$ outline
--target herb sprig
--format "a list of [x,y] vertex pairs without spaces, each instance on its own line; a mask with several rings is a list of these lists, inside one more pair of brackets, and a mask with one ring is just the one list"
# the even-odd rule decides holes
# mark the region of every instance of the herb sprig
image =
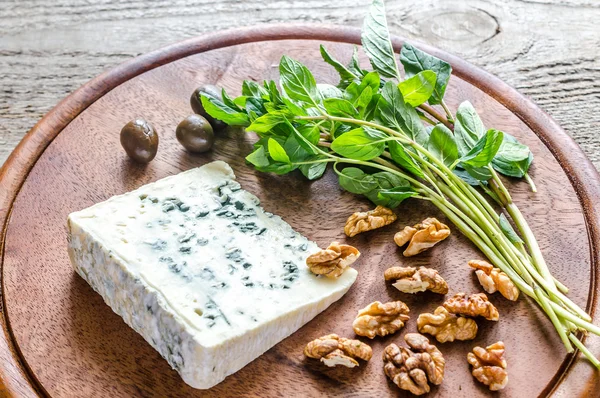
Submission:
[[[201,96],[202,103],[210,115],[229,124],[243,126],[259,135],[253,152],[245,158],[259,171],[285,174],[297,169],[310,181],[321,177],[331,162],[341,187],[350,192],[363,195],[376,204],[394,208],[410,197],[431,202],[500,269],[505,272],[520,290],[536,302],[551,320],[568,352],[578,349],[599,369],[600,363],[577,338],[577,332],[589,332],[600,335],[600,328],[591,323],[591,317],[565,295],[569,290],[552,276],[532,231],[498,174],[526,179],[535,193],[535,186],[527,172],[534,158],[529,148],[502,131],[486,128],[471,103],[464,101],[453,114],[443,100],[452,70],[449,64],[407,43],[403,45],[400,56],[406,79],[402,77],[391,42],[382,0],[374,0],[363,25],[362,43],[375,71],[364,71],[359,64],[356,49],[348,65],[338,61],[321,45],[321,56],[341,75],[338,87],[318,84],[310,70],[294,59],[283,55],[279,67],[281,92],[273,81],[265,81],[262,86],[254,82],[244,81],[241,96],[231,100],[223,90],[222,99]],[[445,117],[425,103],[442,106]],[[501,208],[499,213],[484,195]],[[519,233],[513,229],[509,216]]]

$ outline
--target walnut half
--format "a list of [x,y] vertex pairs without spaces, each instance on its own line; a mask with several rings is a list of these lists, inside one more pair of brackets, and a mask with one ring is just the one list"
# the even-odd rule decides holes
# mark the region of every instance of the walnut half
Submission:
[[372,355],[372,351],[371,347],[357,340],[342,338],[335,334],[330,334],[314,340],[308,343],[304,350],[304,354],[308,357],[321,360],[326,366],[333,367],[340,365],[352,368],[359,365],[355,358],[361,359],[367,361],[371,359]]
[[339,242],[332,242],[327,249],[321,250],[311,255],[306,259],[306,263],[310,270],[312,272],[318,275],[324,275],[329,278],[337,278],[352,264],[359,258],[360,252],[352,246],[338,243]]
[[400,301],[390,302],[383,304],[377,300],[359,311],[357,317],[353,323],[353,330],[358,335],[368,337],[372,339],[376,336],[384,336],[394,333],[403,327],[405,322],[409,319],[408,314],[410,310],[404,302]]
[[417,327],[419,332],[433,335],[439,343],[451,342],[455,340],[471,340],[475,338],[478,330],[477,323],[472,319],[454,315],[449,313],[443,306],[439,306],[433,314],[429,313],[420,314],[417,320]]
[[360,233],[383,227],[394,222],[398,218],[391,209],[381,206],[377,206],[374,210],[363,212],[357,212],[353,214],[347,219],[344,230],[345,234],[349,237],[352,237]]
[[384,371],[387,376],[401,389],[409,391],[415,395],[420,395],[430,392],[428,381],[436,386],[442,383],[444,374],[445,362],[442,354],[434,345],[430,344],[428,338],[416,333],[407,333],[404,338],[410,348],[403,347],[399,347],[395,344],[391,344],[385,348],[383,353]]
[[445,239],[450,235],[450,228],[435,218],[428,218],[413,227],[408,226],[394,236],[394,240],[397,245],[401,247],[410,241],[409,245],[403,253],[403,255],[407,257],[416,255],[427,249],[432,247],[439,242]]
[[464,293],[458,293],[453,297],[445,301],[443,305],[450,313],[472,317],[482,316],[486,319],[493,321],[499,321],[499,313],[495,306],[490,302],[489,302],[487,297],[484,293],[474,294],[468,296]]
[[493,265],[481,260],[472,260],[467,263],[470,267],[474,268],[479,281],[482,286],[487,293],[492,294],[498,291],[506,298],[512,301],[517,301],[519,294],[519,290],[505,273],[498,268],[493,267]]
[[472,353],[468,353],[467,358],[468,363],[473,366],[472,375],[480,382],[488,386],[490,390],[495,391],[503,389],[506,385],[508,381],[507,367],[507,363],[504,357],[505,347],[503,342],[500,341],[484,348],[478,346],[474,348]]
[[421,267],[419,269],[412,267],[391,267],[384,272],[384,277],[386,281],[393,280],[397,281],[392,285],[403,293],[414,293],[429,290],[435,293],[444,294],[448,294],[448,285],[444,279],[439,275],[438,271],[431,268]]

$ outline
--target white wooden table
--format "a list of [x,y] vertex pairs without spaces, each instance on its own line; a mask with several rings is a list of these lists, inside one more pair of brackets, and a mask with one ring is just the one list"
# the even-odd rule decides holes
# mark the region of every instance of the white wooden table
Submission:
[[[274,22],[309,22],[361,26],[369,1],[365,0],[328,1],[322,0],[216,0],[168,0],[146,1],[84,0],[0,0],[0,166],[27,131],[59,101],[86,81],[107,69],[134,56],[189,37],[232,27]],[[559,122],[578,142],[596,166],[600,169],[600,0],[387,0],[388,19],[392,33],[430,44],[455,54],[495,74],[530,97]]]

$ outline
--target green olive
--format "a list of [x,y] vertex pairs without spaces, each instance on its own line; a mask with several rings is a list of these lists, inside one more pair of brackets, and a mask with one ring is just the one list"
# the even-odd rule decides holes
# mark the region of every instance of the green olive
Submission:
[[200,95],[202,94],[206,96],[214,98],[221,99],[221,96],[219,88],[213,85],[209,84],[204,84],[197,88],[193,93],[190,99],[190,104],[192,109],[195,113],[200,115],[207,119],[215,131],[219,131],[225,128],[227,124],[210,116],[205,110],[201,102]]
[[214,143],[215,139],[212,126],[205,118],[199,115],[190,115],[181,122],[180,122],[176,129],[176,137],[180,144],[189,151],[195,153],[200,153],[205,152],[211,149]]
[[158,149],[159,139],[158,135],[152,125],[142,118],[137,118],[125,124],[120,133],[120,141],[122,146],[129,157],[134,160],[141,163],[147,163],[154,159]]

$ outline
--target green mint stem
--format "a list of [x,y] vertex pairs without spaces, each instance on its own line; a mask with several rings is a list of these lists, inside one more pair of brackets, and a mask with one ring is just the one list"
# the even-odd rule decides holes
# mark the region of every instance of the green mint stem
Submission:
[[[512,203],[506,206],[507,211],[515,223],[530,251],[534,265],[536,266],[545,279],[555,284],[555,281],[549,270],[536,239],[527,222],[520,211],[517,206]],[[588,314],[584,319],[591,320]]]
[[419,105],[418,108],[427,113],[434,118],[434,119],[443,124],[451,130],[453,130],[453,124],[448,121],[445,117],[440,114],[432,107],[424,103],[424,104]]
[[573,333],[570,333],[568,337],[578,350],[582,352],[594,366],[598,369],[600,369],[600,362],[585,346]]
[[445,196],[444,195],[436,182],[436,180],[435,176],[429,167],[425,166],[425,170],[424,177],[436,190],[441,197]]
[[442,98],[441,104],[440,104],[444,110],[445,111],[448,122],[453,123],[454,123],[454,119],[451,112],[443,99]]
[[496,193],[490,189],[487,185],[481,182],[479,182],[479,185],[485,193],[493,199],[495,203],[502,207],[504,206],[500,199]]
[[559,290],[560,291],[565,294],[566,294],[569,292],[569,288],[567,287],[554,277],[553,278],[554,282]]
[[437,124],[436,122],[430,119],[426,116],[422,114],[420,114],[419,117],[426,122],[431,125],[434,126]]
[[529,184],[531,188],[532,192],[536,193],[537,191],[536,185],[535,184],[533,180],[527,172],[526,174],[525,172],[524,177]]
[[540,292],[539,288],[534,287],[534,293],[537,295],[539,304],[546,313],[555,327],[568,353],[573,352],[573,348],[568,337],[563,324],[561,323],[556,314],[552,309],[545,296]]
[[600,327],[597,326],[588,321],[582,319],[576,315],[566,309],[559,304],[554,302],[549,303],[553,308],[555,312],[563,318],[573,323],[579,328],[581,328],[599,336],[600,336]]

